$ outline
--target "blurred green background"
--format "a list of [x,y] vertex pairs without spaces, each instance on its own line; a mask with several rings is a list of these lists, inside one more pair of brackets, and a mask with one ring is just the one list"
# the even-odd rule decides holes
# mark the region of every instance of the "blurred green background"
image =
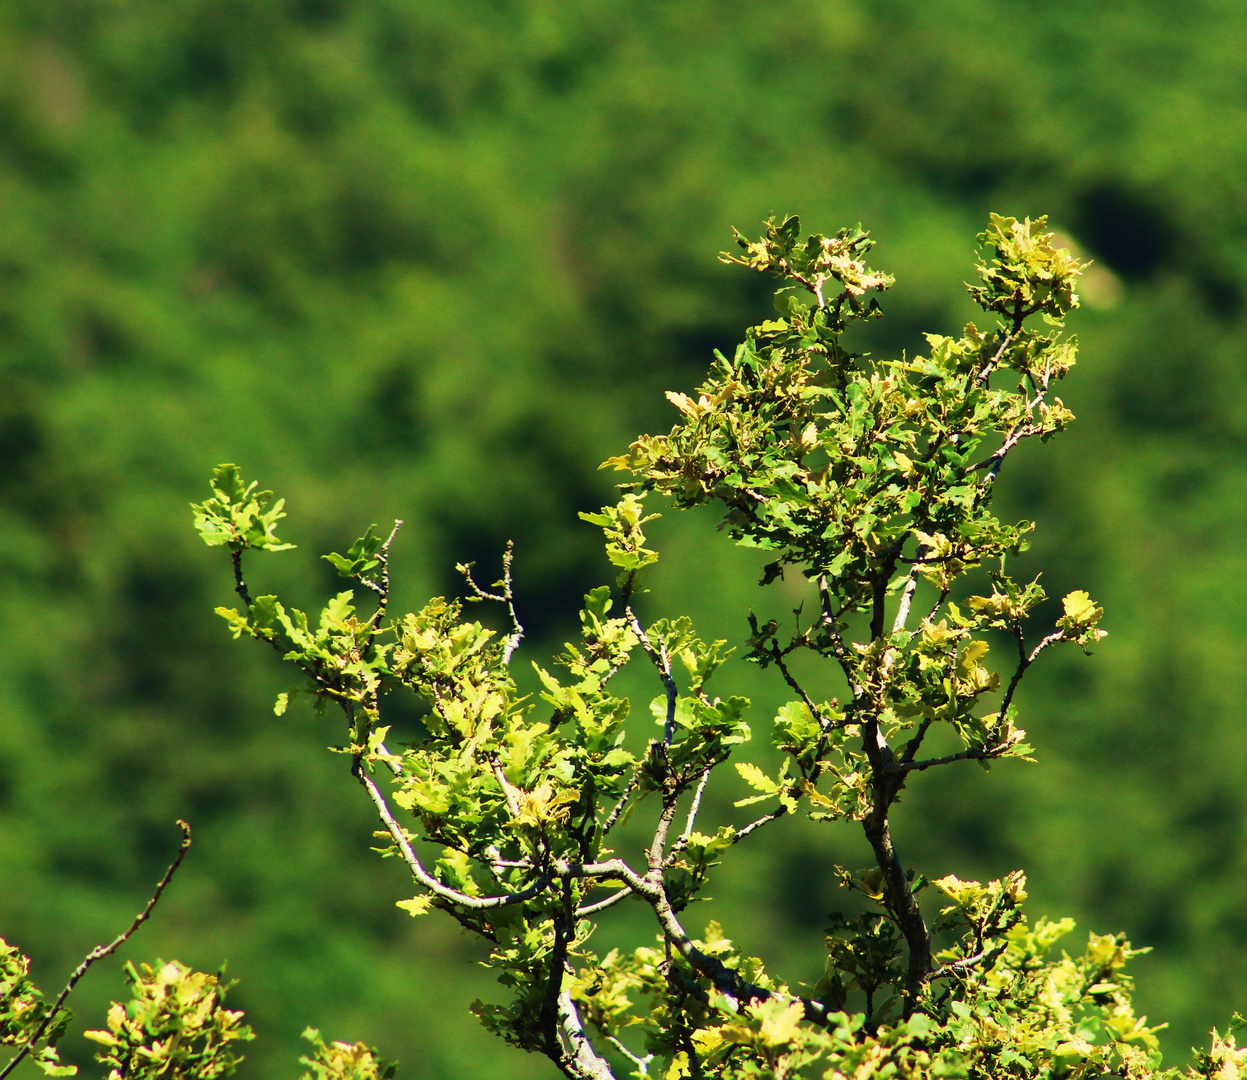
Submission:
[[[976,3],[971,0],[630,0],[3,0],[0,4],[0,696],[0,933],[33,955],[35,981],[52,992],[87,950],[125,926],[174,852],[177,815],[193,823],[198,843],[160,908],[121,958],[173,957],[211,969],[226,957],[259,1038],[243,1068],[247,1077],[294,1076],[302,1026],[377,1044],[407,1078],[553,1074],[485,1035],[466,1005],[495,992],[470,943],[441,915],[413,921],[392,905],[410,892],[396,864],[375,859],[366,801],[326,746],[338,729],[301,706],[276,719],[270,703],[289,678],[270,653],[233,644],[211,607],[232,601],[228,563],[193,537],[187,502],[204,498],[212,465],[227,459],[287,497],[294,553],[251,564],[251,582],[310,606],[336,586],[318,553],[342,548],[370,522],[407,519],[393,560],[400,605],[459,588],[453,562],[477,559],[489,581],[506,538],[514,537],[526,665],[571,633],[580,594],[610,578],[595,531],[574,516],[612,498],[597,462],[675,417],[661,391],[693,389],[711,356],[771,309],[765,281],[715,262],[734,224],[751,231],[769,212],[797,212],[822,232],[860,220],[880,241],[873,261],[899,278],[865,344],[882,353],[922,347],[921,331],[955,332],[971,312],[962,288],[986,214],[1042,215],[1098,262],[1073,325],[1084,351],[1063,395],[1080,422],[1049,447],[1025,447],[999,484],[1004,513],[1040,524],[1027,564],[1056,596],[1082,586],[1106,607],[1109,636],[1094,659],[1056,655],[1028,680],[1020,703],[1040,763],[922,776],[902,808],[897,837],[915,867],[965,878],[1028,870],[1033,914],[1074,915],[1082,932],[1122,930],[1156,951],[1136,964],[1140,1011],[1171,1024],[1163,1040],[1171,1064],[1247,1002],[1247,733],[1243,728],[1247,202],[1247,8],[1234,0]],[[725,875],[706,912],[792,979],[818,977],[822,920],[836,901],[828,864],[857,852],[849,833],[784,822]],[[697,516],[661,522],[650,615],[691,610],[707,633],[741,641],[755,596],[755,565]],[[82,1031],[122,992],[118,959],[91,974],[75,995]],[[748,667],[721,685],[753,694],[759,733],[783,693]],[[618,931],[644,941],[651,928],[624,911]],[[64,1044],[75,1061],[90,1053],[78,1034]]]

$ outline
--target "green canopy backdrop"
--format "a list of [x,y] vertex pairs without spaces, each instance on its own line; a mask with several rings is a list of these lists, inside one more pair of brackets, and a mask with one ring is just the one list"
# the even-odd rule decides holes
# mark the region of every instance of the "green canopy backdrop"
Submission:
[[[880,242],[872,260],[898,277],[864,349],[921,350],[923,331],[954,332],[972,312],[962,288],[986,214],[1041,215],[1096,263],[1072,322],[1083,356],[1062,395],[1079,422],[1049,447],[1028,447],[1001,477],[1002,517],[1033,518],[1049,596],[1084,586],[1105,608],[1108,637],[1092,660],[1062,656],[1034,674],[1020,705],[1039,763],[947,774],[913,786],[899,825],[916,865],[973,878],[1027,869],[1032,913],[1073,914],[1083,930],[1121,930],[1156,950],[1137,964],[1139,1011],[1172,1023],[1162,1040],[1172,1063],[1247,1000],[1247,727],[1243,723],[1247,405],[1247,8],[1229,0],[1116,4],[883,0],[583,0],[10,0],[0,5],[0,611],[0,934],[32,954],[36,982],[52,991],[85,953],[126,925],[177,847],[176,816],[195,827],[196,846],[150,925],[74,994],[82,1032],[122,990],[119,960],[163,957],[229,971],[261,1039],[249,1047],[246,1077],[293,1076],[303,1026],[377,1045],[407,1078],[550,1074],[492,1040],[466,1011],[491,986],[451,922],[394,908],[410,891],[397,866],[372,855],[368,805],[327,746],[338,732],[301,706],[274,717],[271,700],[291,680],[270,653],[234,646],[212,607],[231,601],[228,568],[197,542],[188,514],[217,461],[231,461],[287,498],[294,554],[250,569],[308,607],[335,585],[320,552],[341,549],[369,523],[406,519],[393,558],[399,603],[462,589],[453,563],[476,560],[486,581],[513,538],[525,667],[570,634],[581,593],[611,578],[595,529],[575,517],[613,498],[599,461],[675,418],[663,390],[691,391],[711,359],[768,310],[768,284],[714,256],[771,212],[798,212],[817,231],[861,221]],[[743,944],[819,973],[823,919],[836,901],[827,836],[788,821],[714,895],[754,937]],[[649,612],[692,613],[707,635],[743,640],[757,570],[704,520],[662,520]],[[748,667],[725,680],[755,698],[757,731],[784,695]],[[622,932],[644,942],[652,929],[625,911]],[[63,1044],[71,1060],[90,1060],[79,1034]],[[715,792],[722,814],[741,792]]]

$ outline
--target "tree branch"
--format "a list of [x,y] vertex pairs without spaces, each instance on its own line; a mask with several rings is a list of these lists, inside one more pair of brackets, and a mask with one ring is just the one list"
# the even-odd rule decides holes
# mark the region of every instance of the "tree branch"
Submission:
[[415,854],[403,831],[391,814],[384,797],[375,783],[361,767],[355,770],[361,785],[365,787],[375,806],[379,816],[396,845],[414,878],[436,896],[451,903],[474,910],[492,909],[522,903],[536,895],[548,885],[548,879],[542,878],[530,886],[514,894],[492,897],[474,897],[448,887],[427,872]]
[[916,590],[922,564],[920,549],[910,570],[892,626],[892,632],[895,633],[905,629]]
[[690,805],[684,829],[680,836],[672,846],[667,861],[668,865],[674,857],[687,846],[695,825],[697,815],[700,809],[700,804],[712,770],[718,762],[713,760],[704,767]]
[[811,999],[778,994],[749,982],[727,967],[717,958],[704,953],[696,947],[680,923],[661,882],[639,875],[620,858],[594,864],[577,864],[555,859],[550,862],[555,875],[571,877],[591,877],[624,881],[629,890],[648,903],[654,911],[665,938],[693,969],[712,982],[717,990],[733,1001],[765,1001],[773,997],[802,1003],[807,1019],[825,1025],[831,1012],[823,1003]]
[[616,1080],[607,1062],[595,1052],[586,1034],[577,1009],[569,992],[564,992],[559,995],[557,1002],[560,1028],[571,1052],[569,1067],[573,1070],[572,1074],[580,1080]]
[[576,909],[576,917],[584,917],[604,911],[620,902],[632,894],[631,888],[624,887],[605,899],[586,905],[581,906]]
[[639,764],[622,794],[609,814],[601,829],[602,835],[607,834],[617,822],[631,796],[635,791],[639,783],[641,767]]
[[631,606],[627,605],[625,609],[630,628],[657,669],[667,694],[667,712],[664,730],[664,745],[670,746],[674,735],[676,706],[678,695],[678,690],[670,669],[670,664],[666,649],[665,643],[660,642],[660,649],[656,649],[646,634]]
[[787,809],[781,804],[777,809],[755,820],[737,831],[732,843],[739,842],[755,831],[787,814]]
[[648,878],[661,881],[661,875],[665,860],[665,846],[671,823],[676,813],[680,789],[672,780],[671,787],[664,795],[664,804],[650,845],[647,852]]
[[0,1072],[0,1080],[4,1080],[33,1049],[44,1036],[72,990],[95,962],[110,955],[126,942],[149,917],[181,864],[192,843],[191,828],[185,821],[178,819],[177,824],[182,832],[182,840],[176,856],[159,882],[143,910],[137,915],[129,927],[108,944],[98,946],[87,955],[74,971],[43,1021],[26,1043]]
[[465,578],[475,600],[488,600],[504,604],[508,611],[513,629],[504,642],[503,666],[508,666],[515,651],[524,637],[524,632],[515,610],[512,582],[512,569],[514,549],[514,542],[508,539],[503,556],[503,578],[498,584],[502,589],[502,593],[493,593],[483,590],[474,580],[471,573],[474,564],[461,564],[458,568]]
[[962,760],[991,760],[999,756],[1009,749],[1009,743],[1003,743],[988,747],[973,747],[957,753],[921,761],[901,761],[892,763],[885,771],[894,775],[923,771],[929,768]]
[[1064,636],[1063,631],[1054,631],[1043,638],[1028,655],[1025,652],[1023,639],[1019,630],[1017,634],[1019,653],[1019,664],[1004,695],[995,725],[999,726],[1003,722],[1016,690],[1025,672],[1045,649],[1063,640]]

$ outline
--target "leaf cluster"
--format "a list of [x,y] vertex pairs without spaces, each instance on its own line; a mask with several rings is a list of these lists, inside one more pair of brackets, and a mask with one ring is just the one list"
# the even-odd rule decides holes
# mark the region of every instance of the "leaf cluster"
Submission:
[[127,964],[124,970],[133,995],[127,1005],[114,1002],[107,1015],[107,1029],[86,1032],[86,1037],[102,1046],[95,1058],[109,1068],[109,1080],[151,1080],[170,1075],[206,1080],[232,1075],[242,1060],[238,1045],[255,1037],[249,1027],[242,1022],[242,1013],[224,1008],[226,988],[217,976],[195,971],[173,960],[152,966]]
[[61,1064],[57,1055],[56,1044],[65,1031],[72,1014],[62,1007],[52,1016],[52,1008],[29,979],[29,959],[17,948],[0,939],[0,1045],[14,1050],[33,1043],[29,1056],[46,1075],[72,1075],[77,1068]]

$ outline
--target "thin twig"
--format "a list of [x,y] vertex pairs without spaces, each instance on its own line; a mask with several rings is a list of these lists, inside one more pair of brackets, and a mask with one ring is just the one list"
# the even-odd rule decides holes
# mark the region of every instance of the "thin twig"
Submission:
[[398,532],[405,522],[401,519],[396,519],[390,534],[378,552],[378,558],[381,568],[381,581],[379,585],[361,577],[355,580],[373,589],[378,595],[378,606],[371,619],[372,629],[364,652],[367,653],[372,647],[387,609],[390,583],[389,576],[389,556],[390,548]]
[[[253,603],[243,576],[241,559],[242,553],[242,548],[231,548],[231,554],[235,584],[235,591],[243,601],[246,613],[250,615]],[[268,642],[273,649],[284,656],[286,650],[276,638],[276,632],[267,635],[257,634],[260,639]]]
[[894,775],[917,771],[923,771],[932,767],[964,760],[990,760],[1000,756],[1012,746],[1008,741],[990,746],[973,747],[963,751],[945,756],[917,761],[898,761],[886,766],[884,770],[887,774]]
[[659,642],[660,646],[657,650],[646,634],[632,608],[629,604],[625,609],[630,628],[657,669],[666,692],[667,700],[667,710],[664,731],[664,746],[670,746],[674,736],[675,718],[678,690],[671,672],[669,659],[664,642]]
[[604,1039],[618,1052],[629,1060],[636,1068],[638,1074],[643,1077],[648,1075],[647,1071],[649,1063],[654,1059],[652,1054],[643,1058],[630,1051],[617,1037],[607,1034]]
[[930,976],[932,979],[964,974],[977,965],[997,958],[1007,947],[1008,941],[1002,941],[994,945],[983,948],[973,955],[954,961],[943,964],[932,972]]
[[639,785],[639,781],[643,765],[638,765],[622,794],[609,814],[601,828],[601,834],[604,836],[612,829],[619,819],[628,801]]
[[632,894],[632,889],[624,887],[605,899],[586,905],[582,905],[576,909],[577,917],[588,916],[606,910],[620,902]]
[[502,588],[502,593],[491,593],[481,588],[474,580],[471,573],[474,564],[463,564],[458,567],[473,593],[472,599],[494,601],[505,605],[511,618],[512,630],[505,641],[503,657],[503,666],[507,666],[524,636],[523,628],[519,621],[514,605],[514,599],[512,583],[512,568],[514,549],[514,542],[508,539],[503,557],[503,578],[496,584]]
[[763,826],[782,817],[789,811],[781,804],[777,809],[752,822],[736,832],[732,843],[738,842]]
[[1042,639],[1029,654],[1025,654],[1023,641],[1019,632],[1018,638],[1019,654],[1020,660],[1004,696],[996,721],[996,726],[1000,725],[1004,720],[1018,685],[1029,666],[1035,661],[1042,651],[1064,639],[1063,631],[1054,631]]
[[494,754],[490,758],[493,774],[503,793],[511,818],[517,818],[521,814],[515,788],[506,778],[499,761]]
[[0,1080],[8,1076],[13,1070],[34,1048],[43,1037],[67,998],[78,982],[95,962],[110,955],[129,939],[149,917],[183,860],[192,843],[191,828],[184,820],[178,819],[177,824],[182,832],[182,840],[176,856],[159,882],[143,910],[137,915],[129,927],[109,944],[98,946],[89,953],[77,967],[39,1027],[21,1049],[0,1073]]
[[936,614],[947,599],[950,591],[948,588],[944,588],[941,592],[939,596],[926,617],[926,621],[932,621]]
[[925,717],[920,723],[913,737],[908,740],[900,760],[902,764],[912,762],[915,758],[929,729],[935,721],[935,716]]
[[778,647],[773,644],[770,656],[780,671],[785,681],[799,696],[819,725],[824,734],[844,725],[844,721],[834,722],[821,711],[804,689],[791,674]]
[[700,804],[711,773],[718,761],[713,760],[705,766],[700,777],[687,815],[685,827],[681,834],[672,846],[668,859],[668,863],[681,851],[687,846],[691,837],[700,808]]
[[252,606],[252,601],[242,573],[241,559],[242,547],[233,547],[231,551],[233,570],[235,581],[235,590],[243,601],[249,611]]

